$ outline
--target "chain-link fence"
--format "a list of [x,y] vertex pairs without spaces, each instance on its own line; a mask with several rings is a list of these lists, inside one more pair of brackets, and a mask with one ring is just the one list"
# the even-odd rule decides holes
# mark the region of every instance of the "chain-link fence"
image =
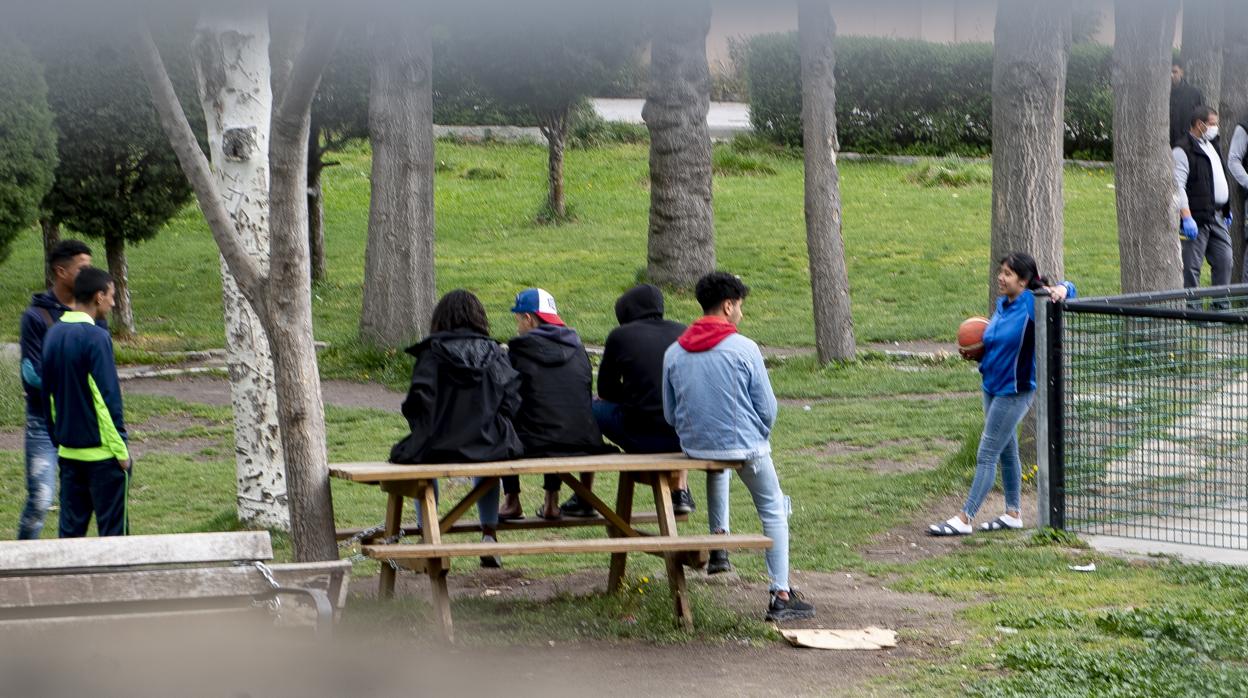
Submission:
[[1248,284],[1186,291],[1073,300],[1062,304],[1038,303],[1041,456],[1048,463],[1041,484],[1042,523],[1081,533],[1243,550],[1248,549]]

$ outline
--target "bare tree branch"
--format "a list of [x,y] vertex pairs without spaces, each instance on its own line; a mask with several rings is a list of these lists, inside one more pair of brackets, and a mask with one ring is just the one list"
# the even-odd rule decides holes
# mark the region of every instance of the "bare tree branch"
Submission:
[[149,86],[160,121],[169,138],[183,170],[191,184],[215,240],[241,291],[259,312],[264,294],[259,292],[266,280],[253,259],[247,253],[237,236],[236,228],[213,178],[208,160],[200,149],[170,80],[146,20],[140,18],[137,55]]
[[278,106],[274,109],[272,129],[275,133],[289,134],[301,130],[301,125],[306,118],[325,67],[331,59],[340,29],[338,18],[330,14],[320,14],[308,30],[298,55],[286,78]]

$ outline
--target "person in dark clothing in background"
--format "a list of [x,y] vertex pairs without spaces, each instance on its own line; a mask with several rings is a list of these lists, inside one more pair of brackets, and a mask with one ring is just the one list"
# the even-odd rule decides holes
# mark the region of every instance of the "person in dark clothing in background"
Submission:
[[[489,336],[488,318],[479,298],[466,290],[454,290],[441,297],[433,312],[429,336],[406,350],[415,360],[410,387],[402,408],[411,433],[391,449],[390,463],[482,462],[511,459],[520,456],[524,450],[511,421],[520,407],[520,378],[498,343]],[[483,540],[496,541],[499,491],[497,484],[477,502]],[[499,567],[497,557],[481,557],[482,566]]]
[[[1179,211],[1184,288],[1198,288],[1204,260],[1209,260],[1212,286],[1231,284],[1233,248],[1230,237],[1231,215],[1228,178],[1220,156],[1219,118],[1216,110],[1201,104],[1191,112],[1189,132],[1173,147],[1174,180]],[[1223,302],[1217,302],[1214,307],[1223,307]]]
[[91,249],[79,240],[62,240],[49,251],[48,260],[52,281],[50,289],[32,296],[30,304],[20,318],[21,377],[26,397],[25,455],[27,499],[19,519],[18,540],[39,538],[44,527],[46,514],[55,498],[57,489],[57,451],[48,434],[41,377],[43,344],[47,330],[67,312],[73,300],[73,286],[79,271],[91,265]]
[[[509,340],[509,360],[521,377],[521,409],[513,421],[527,457],[540,457],[594,455],[611,452],[614,448],[604,443],[592,411],[592,369],[586,352],[576,332],[567,326],[558,314],[554,299],[546,290],[531,288],[518,293],[511,311],[516,317],[518,336]],[[562,518],[557,499],[561,482],[557,475],[546,475],[544,479],[545,501],[537,516],[547,519]],[[503,478],[505,498],[499,518],[519,518],[523,516],[519,499],[520,488],[518,476]]]
[[131,471],[121,393],[109,331],[96,325],[114,306],[114,285],[109,273],[89,266],[80,271],[74,283],[74,299],[69,310],[45,333],[40,378],[47,400],[45,407],[50,438],[58,447],[60,478],[60,507],[59,536],[65,538],[85,536],[93,512],[100,536],[128,535],[129,527],[126,502]]
[[[650,284],[640,284],[621,295],[614,306],[619,325],[607,337],[598,375],[598,399],[593,402],[594,416],[603,434],[627,453],[667,453],[680,451],[680,442],[674,428],[664,419],[662,397],[662,367],[665,351],[687,329],[684,324],[664,319],[664,298],[660,289]],[[681,470],[677,490],[672,493],[674,509],[677,514],[687,514],[695,508],[687,483],[687,471]],[[565,515],[582,517],[595,516],[594,509],[574,495],[559,507]],[[580,480],[592,489],[593,473],[583,473]]]
[[1199,90],[1185,80],[1183,62],[1178,58],[1173,58],[1171,76],[1172,86],[1170,97],[1170,143],[1172,147],[1177,146],[1188,134],[1192,112],[1198,106],[1204,104],[1204,98]]

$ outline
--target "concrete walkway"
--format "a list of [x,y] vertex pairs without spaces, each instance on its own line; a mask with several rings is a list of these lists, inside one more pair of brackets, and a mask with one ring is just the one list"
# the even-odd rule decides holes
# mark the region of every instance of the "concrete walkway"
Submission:
[[[719,139],[729,138],[738,133],[751,131],[748,104],[736,102],[710,102],[707,121],[712,138]],[[606,121],[639,124],[643,123],[642,117],[643,99],[617,99],[595,98],[590,101],[597,113]]]

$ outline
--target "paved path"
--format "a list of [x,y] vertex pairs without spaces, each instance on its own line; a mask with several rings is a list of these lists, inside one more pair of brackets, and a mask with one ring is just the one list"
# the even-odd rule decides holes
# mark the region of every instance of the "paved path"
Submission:
[[[728,138],[737,133],[751,131],[748,104],[736,102],[711,102],[707,119],[712,138]],[[590,100],[597,113],[606,121],[643,124],[642,115],[643,99],[618,99],[597,98]]]

